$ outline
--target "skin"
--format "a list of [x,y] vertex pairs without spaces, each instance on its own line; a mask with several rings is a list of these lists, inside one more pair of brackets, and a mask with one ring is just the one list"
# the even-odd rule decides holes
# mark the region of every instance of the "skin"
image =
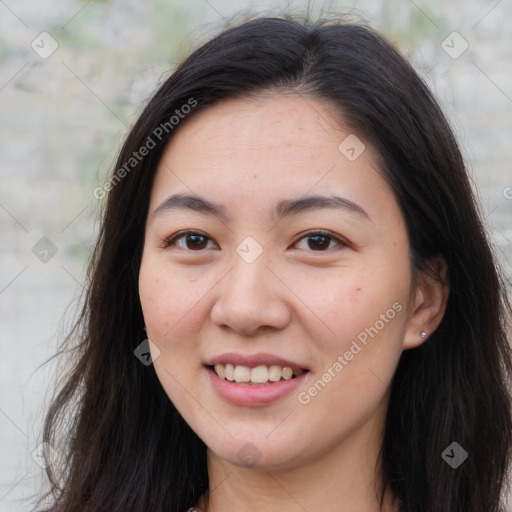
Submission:
[[[337,148],[351,132],[332,119],[333,106],[325,101],[295,94],[271,93],[251,98],[226,100],[186,118],[168,145],[158,167],[151,196],[139,282],[141,303],[149,338],[160,351],[153,364],[163,388],[183,417],[208,447],[209,503],[202,499],[196,506],[217,512],[324,510],[342,512],[378,512],[377,490],[380,479],[376,466],[389,396],[389,386],[402,352],[423,343],[419,331],[433,332],[440,323],[446,305],[447,289],[423,274],[413,283],[405,221],[389,185],[378,172],[377,157],[370,145],[359,137],[367,148],[352,162]],[[297,362],[310,370],[299,389],[270,404],[256,407],[236,406],[222,399],[211,386],[204,364],[207,359],[226,352],[269,353]],[[298,198],[307,194],[338,194],[360,205],[371,219],[349,211],[330,209],[309,211],[277,221],[270,213],[279,200]],[[395,303],[403,307],[361,349],[307,404],[299,403],[298,394],[307,391],[348,349],[360,333],[377,322]],[[153,212],[169,195],[193,193],[223,204],[232,218],[227,223],[218,217],[188,210],[173,211],[154,217]],[[264,251],[250,264],[235,251],[246,236],[252,236]],[[185,236],[167,248],[164,241],[183,229],[207,236],[198,250]],[[242,463],[236,453],[249,442],[255,446],[260,457],[254,465]],[[333,238],[310,244],[305,233],[327,230]],[[387,492],[382,510],[392,512],[397,503]],[[446,270],[440,261],[432,265],[441,276]]]

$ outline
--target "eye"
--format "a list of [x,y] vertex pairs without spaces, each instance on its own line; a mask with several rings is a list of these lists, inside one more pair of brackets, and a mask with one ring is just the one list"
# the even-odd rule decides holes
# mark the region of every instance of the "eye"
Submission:
[[[183,231],[185,232],[180,232],[174,235],[170,238],[166,240],[163,245],[163,248],[168,248],[172,246],[177,246],[182,249],[192,251],[192,252],[197,251],[204,249],[207,244],[204,240],[209,240],[209,237],[200,232],[192,231]],[[185,241],[181,244],[175,242],[180,240],[182,239]]]
[[[176,234],[164,241],[163,248],[168,248],[174,246],[193,252],[198,252],[207,247],[208,240],[212,240],[208,236],[200,232],[194,231],[183,231]],[[348,244],[338,237],[333,235],[328,232],[318,231],[315,231],[304,234],[299,240],[300,241],[307,239],[307,246],[315,252],[326,252],[331,242],[335,241],[338,246],[347,246]],[[182,243],[177,243],[182,240]]]
[[325,249],[329,247],[331,241],[335,241],[339,246],[347,246],[348,244],[338,237],[333,235],[328,232],[318,231],[306,233],[298,240],[301,241],[307,238],[307,246],[312,249],[314,249],[313,252],[326,252]]

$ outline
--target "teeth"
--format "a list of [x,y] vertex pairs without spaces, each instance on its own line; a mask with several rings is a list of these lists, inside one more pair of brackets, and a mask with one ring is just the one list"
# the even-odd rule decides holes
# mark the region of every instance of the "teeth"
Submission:
[[287,380],[291,379],[293,374],[293,370],[292,369],[288,367],[284,367],[282,371],[282,375],[285,380]]
[[295,375],[299,375],[303,373],[303,369],[295,372],[289,367],[282,367],[278,365],[269,365],[271,366],[262,365],[252,368],[243,365],[221,364],[215,364],[214,369],[215,373],[220,377],[232,382],[243,383],[265,384],[269,381],[276,382],[282,379],[289,380]]
[[282,374],[282,370],[280,366],[276,365],[271,365],[269,369],[269,379],[272,381],[279,381],[281,378]]
[[250,373],[250,378],[251,382],[256,383],[264,383],[268,381],[269,379],[269,374],[268,370],[266,366],[265,367],[264,365],[253,368]]
[[234,370],[234,380],[237,382],[249,382],[251,379],[251,371],[249,367],[240,365],[241,366],[237,365]]
[[[231,381],[234,381],[234,366],[231,364],[226,364],[225,367],[225,374],[224,378]],[[221,365],[215,365],[218,366],[223,366]]]
[[[224,378],[226,377],[226,367],[223,365],[218,364],[214,366],[215,371],[219,377]],[[231,371],[231,375],[233,371],[233,369],[232,368]]]

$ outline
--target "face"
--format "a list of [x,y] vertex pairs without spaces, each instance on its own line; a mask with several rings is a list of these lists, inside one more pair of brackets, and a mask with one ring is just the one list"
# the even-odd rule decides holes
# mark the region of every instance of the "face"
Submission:
[[[154,358],[154,367],[163,388],[182,416],[215,455],[231,463],[278,469],[310,463],[340,449],[362,432],[380,431],[388,400],[388,387],[404,346],[404,337],[411,314],[411,270],[405,222],[391,189],[378,172],[376,155],[367,142],[339,126],[331,116],[334,106],[312,97],[277,94],[259,98],[226,100],[187,119],[166,148],[156,174],[150,202],[139,282],[140,299]],[[266,383],[232,383],[225,379],[246,381],[250,378]],[[201,199],[177,200],[190,194]],[[211,369],[215,362],[221,376]]]

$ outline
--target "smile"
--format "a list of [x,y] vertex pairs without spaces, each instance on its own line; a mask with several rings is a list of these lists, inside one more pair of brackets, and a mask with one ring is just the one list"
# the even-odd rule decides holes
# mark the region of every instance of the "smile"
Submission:
[[[297,375],[290,367],[282,367],[277,365],[249,367],[248,366],[216,363],[218,364],[205,366],[210,384],[215,392],[224,400],[233,405],[245,407],[255,407],[269,405],[292,394],[299,386],[304,385],[305,380],[312,374],[307,370],[297,370]],[[264,382],[254,382],[249,377],[254,370],[254,379]],[[247,379],[237,382],[234,378]],[[227,376],[234,380],[229,380]],[[219,375],[224,372],[223,376]]]
[[305,370],[300,369],[296,370],[286,366],[272,365],[260,365],[252,368],[244,365],[222,364],[220,363],[210,367],[219,377],[233,383],[246,384],[269,384],[283,380],[290,380],[302,374]]

